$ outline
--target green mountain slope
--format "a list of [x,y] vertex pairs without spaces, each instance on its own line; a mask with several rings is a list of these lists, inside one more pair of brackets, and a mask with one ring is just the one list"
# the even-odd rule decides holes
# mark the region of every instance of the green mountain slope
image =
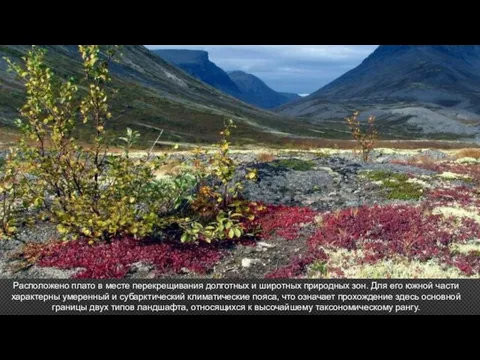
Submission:
[[[155,139],[160,128],[165,130],[162,140],[176,142],[211,142],[216,140],[218,130],[222,128],[224,119],[231,118],[237,123],[238,127],[235,138],[239,143],[275,142],[281,137],[297,135],[308,135],[314,127],[307,123],[296,123],[287,117],[261,110],[222,93],[169,64],[141,45],[125,45],[122,50],[123,55],[120,62],[111,65],[112,85],[119,89],[119,93],[112,101],[114,118],[108,125],[111,131],[117,134],[123,133],[126,127],[130,127],[141,132],[146,143]],[[3,59],[4,55],[18,62],[30,47],[25,45],[0,45],[0,131],[12,131],[14,119],[18,117],[17,109],[22,105],[24,98],[23,86],[7,70],[7,64]],[[81,77],[81,59],[76,45],[44,45],[48,51],[47,62],[58,75],[64,78],[72,76]],[[76,135],[83,140],[89,140],[92,132],[88,124]]]

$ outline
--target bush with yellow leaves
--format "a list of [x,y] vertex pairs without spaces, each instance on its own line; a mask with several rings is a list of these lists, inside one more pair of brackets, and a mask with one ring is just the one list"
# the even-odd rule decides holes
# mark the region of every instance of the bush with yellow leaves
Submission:
[[[244,221],[254,221],[254,216],[249,202],[240,199],[240,193],[243,188],[243,180],[235,180],[237,165],[230,155],[230,142],[231,130],[236,127],[231,119],[225,122],[225,128],[220,132],[221,140],[216,144],[217,150],[212,154],[196,148],[193,173],[197,179],[197,192],[191,203],[192,217],[186,218],[182,226],[184,232],[181,238],[182,242],[194,241],[200,239],[207,241],[239,238],[245,235]],[[255,180],[257,176],[256,170],[248,169],[245,180]],[[201,155],[205,155],[208,160],[202,162]]]
[[[79,97],[79,88],[74,79],[61,82],[44,63],[45,51],[34,46],[25,58],[25,66],[9,62],[10,67],[25,83],[27,95],[26,103],[20,111],[24,121],[17,122],[23,134],[18,151],[7,160],[6,171],[0,180],[3,205],[2,214],[2,233],[12,234],[16,227],[12,218],[12,204],[20,193],[26,209],[33,209],[38,218],[56,223],[59,232],[68,237],[84,236],[92,240],[108,240],[114,237],[129,235],[137,237],[149,235],[156,229],[164,227],[174,220],[167,216],[174,204],[171,199],[175,193],[170,187],[156,184],[155,171],[164,164],[164,158],[150,155],[136,160],[129,157],[129,150],[138,138],[138,133],[128,129],[126,137],[121,138],[125,143],[123,155],[109,156],[105,133],[108,121],[112,116],[109,110],[107,85],[110,81],[108,66],[118,50],[117,45],[103,49],[98,45],[80,45],[79,49],[82,56],[85,82],[80,85],[87,90],[86,95]],[[95,131],[93,146],[87,149],[79,145],[71,135],[79,122],[91,125]],[[14,173],[11,169],[22,169]]]
[[[85,82],[77,85],[74,79],[60,81],[44,63],[45,51],[34,46],[25,58],[25,66],[9,62],[10,67],[25,83],[27,95],[26,103],[20,111],[24,121],[17,120],[22,136],[18,149],[9,155],[0,179],[0,236],[7,237],[16,232],[20,214],[30,211],[29,221],[46,220],[56,224],[58,230],[66,239],[80,237],[90,239],[90,243],[100,240],[106,241],[123,236],[145,237],[172,225],[183,228],[182,241],[213,240],[240,238],[245,232],[244,221],[254,219],[250,205],[239,198],[243,181],[233,181],[237,166],[229,155],[230,147],[229,136],[234,125],[231,120],[227,122],[217,152],[209,156],[205,164],[196,158],[193,169],[160,180],[155,175],[166,162],[166,156],[153,156],[151,150],[145,157],[130,158],[130,150],[138,141],[140,134],[128,128],[126,136],[119,139],[124,143],[122,155],[109,155],[106,131],[111,114],[108,103],[110,77],[108,67],[118,50],[117,46],[102,48],[98,45],[80,45],[79,49],[82,56]],[[95,133],[92,147],[81,147],[72,135],[79,122],[91,125]],[[245,178],[252,180],[256,178],[256,171],[249,170]],[[87,89],[81,98],[79,88]]]
[[350,129],[352,135],[354,139],[360,147],[362,154],[362,160],[366,162],[369,158],[371,151],[373,150],[377,140],[378,134],[375,124],[376,118],[373,116],[369,116],[366,130],[364,131],[362,130],[360,122],[358,118],[359,112],[354,112],[352,116],[345,118],[346,122]]

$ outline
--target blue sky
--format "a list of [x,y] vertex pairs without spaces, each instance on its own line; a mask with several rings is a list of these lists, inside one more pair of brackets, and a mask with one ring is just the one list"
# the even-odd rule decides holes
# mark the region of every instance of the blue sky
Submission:
[[277,91],[304,94],[312,93],[361,63],[364,59],[376,49],[378,45],[145,45],[152,49],[195,49],[209,51],[210,60],[226,71],[241,70],[256,75],[272,88]]

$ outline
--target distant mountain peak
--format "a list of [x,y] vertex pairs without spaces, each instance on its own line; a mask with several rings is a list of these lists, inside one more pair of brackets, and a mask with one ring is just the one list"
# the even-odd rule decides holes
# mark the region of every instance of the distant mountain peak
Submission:
[[353,110],[360,110],[364,113],[374,114],[381,121],[402,133],[432,133],[462,135],[472,135],[480,131],[480,125],[477,120],[480,114],[480,45],[381,45],[359,65],[317,91],[302,99],[281,108],[282,113],[292,116],[304,116],[322,121],[341,120]]
[[161,57],[165,60],[179,67],[191,75],[225,93],[235,97],[245,102],[262,108],[269,109],[277,107],[297,98],[296,94],[282,94],[275,91],[268,87],[262,80],[255,76],[240,70],[226,72],[209,60],[208,52],[199,50],[152,50],[155,54]]
[[235,84],[225,72],[215,64],[209,60],[209,56],[208,52],[201,50],[178,50],[153,50],[154,53],[169,62],[180,68],[198,79],[227,94],[238,97],[239,90]]

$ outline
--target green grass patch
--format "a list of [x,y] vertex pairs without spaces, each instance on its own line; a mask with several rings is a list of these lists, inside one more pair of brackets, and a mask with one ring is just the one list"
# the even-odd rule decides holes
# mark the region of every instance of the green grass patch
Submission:
[[315,166],[316,165],[312,161],[304,160],[293,158],[289,159],[284,159],[275,161],[271,163],[271,166],[281,169],[286,169],[298,171],[307,171],[312,170]]
[[362,174],[368,179],[374,181],[380,181],[382,182],[381,186],[386,190],[386,196],[388,199],[405,200],[417,200],[421,198],[423,194],[423,188],[418,184],[408,182],[409,176],[406,174],[402,174],[385,171],[370,171]]
[[5,159],[0,157],[0,169],[5,165],[6,161]]

